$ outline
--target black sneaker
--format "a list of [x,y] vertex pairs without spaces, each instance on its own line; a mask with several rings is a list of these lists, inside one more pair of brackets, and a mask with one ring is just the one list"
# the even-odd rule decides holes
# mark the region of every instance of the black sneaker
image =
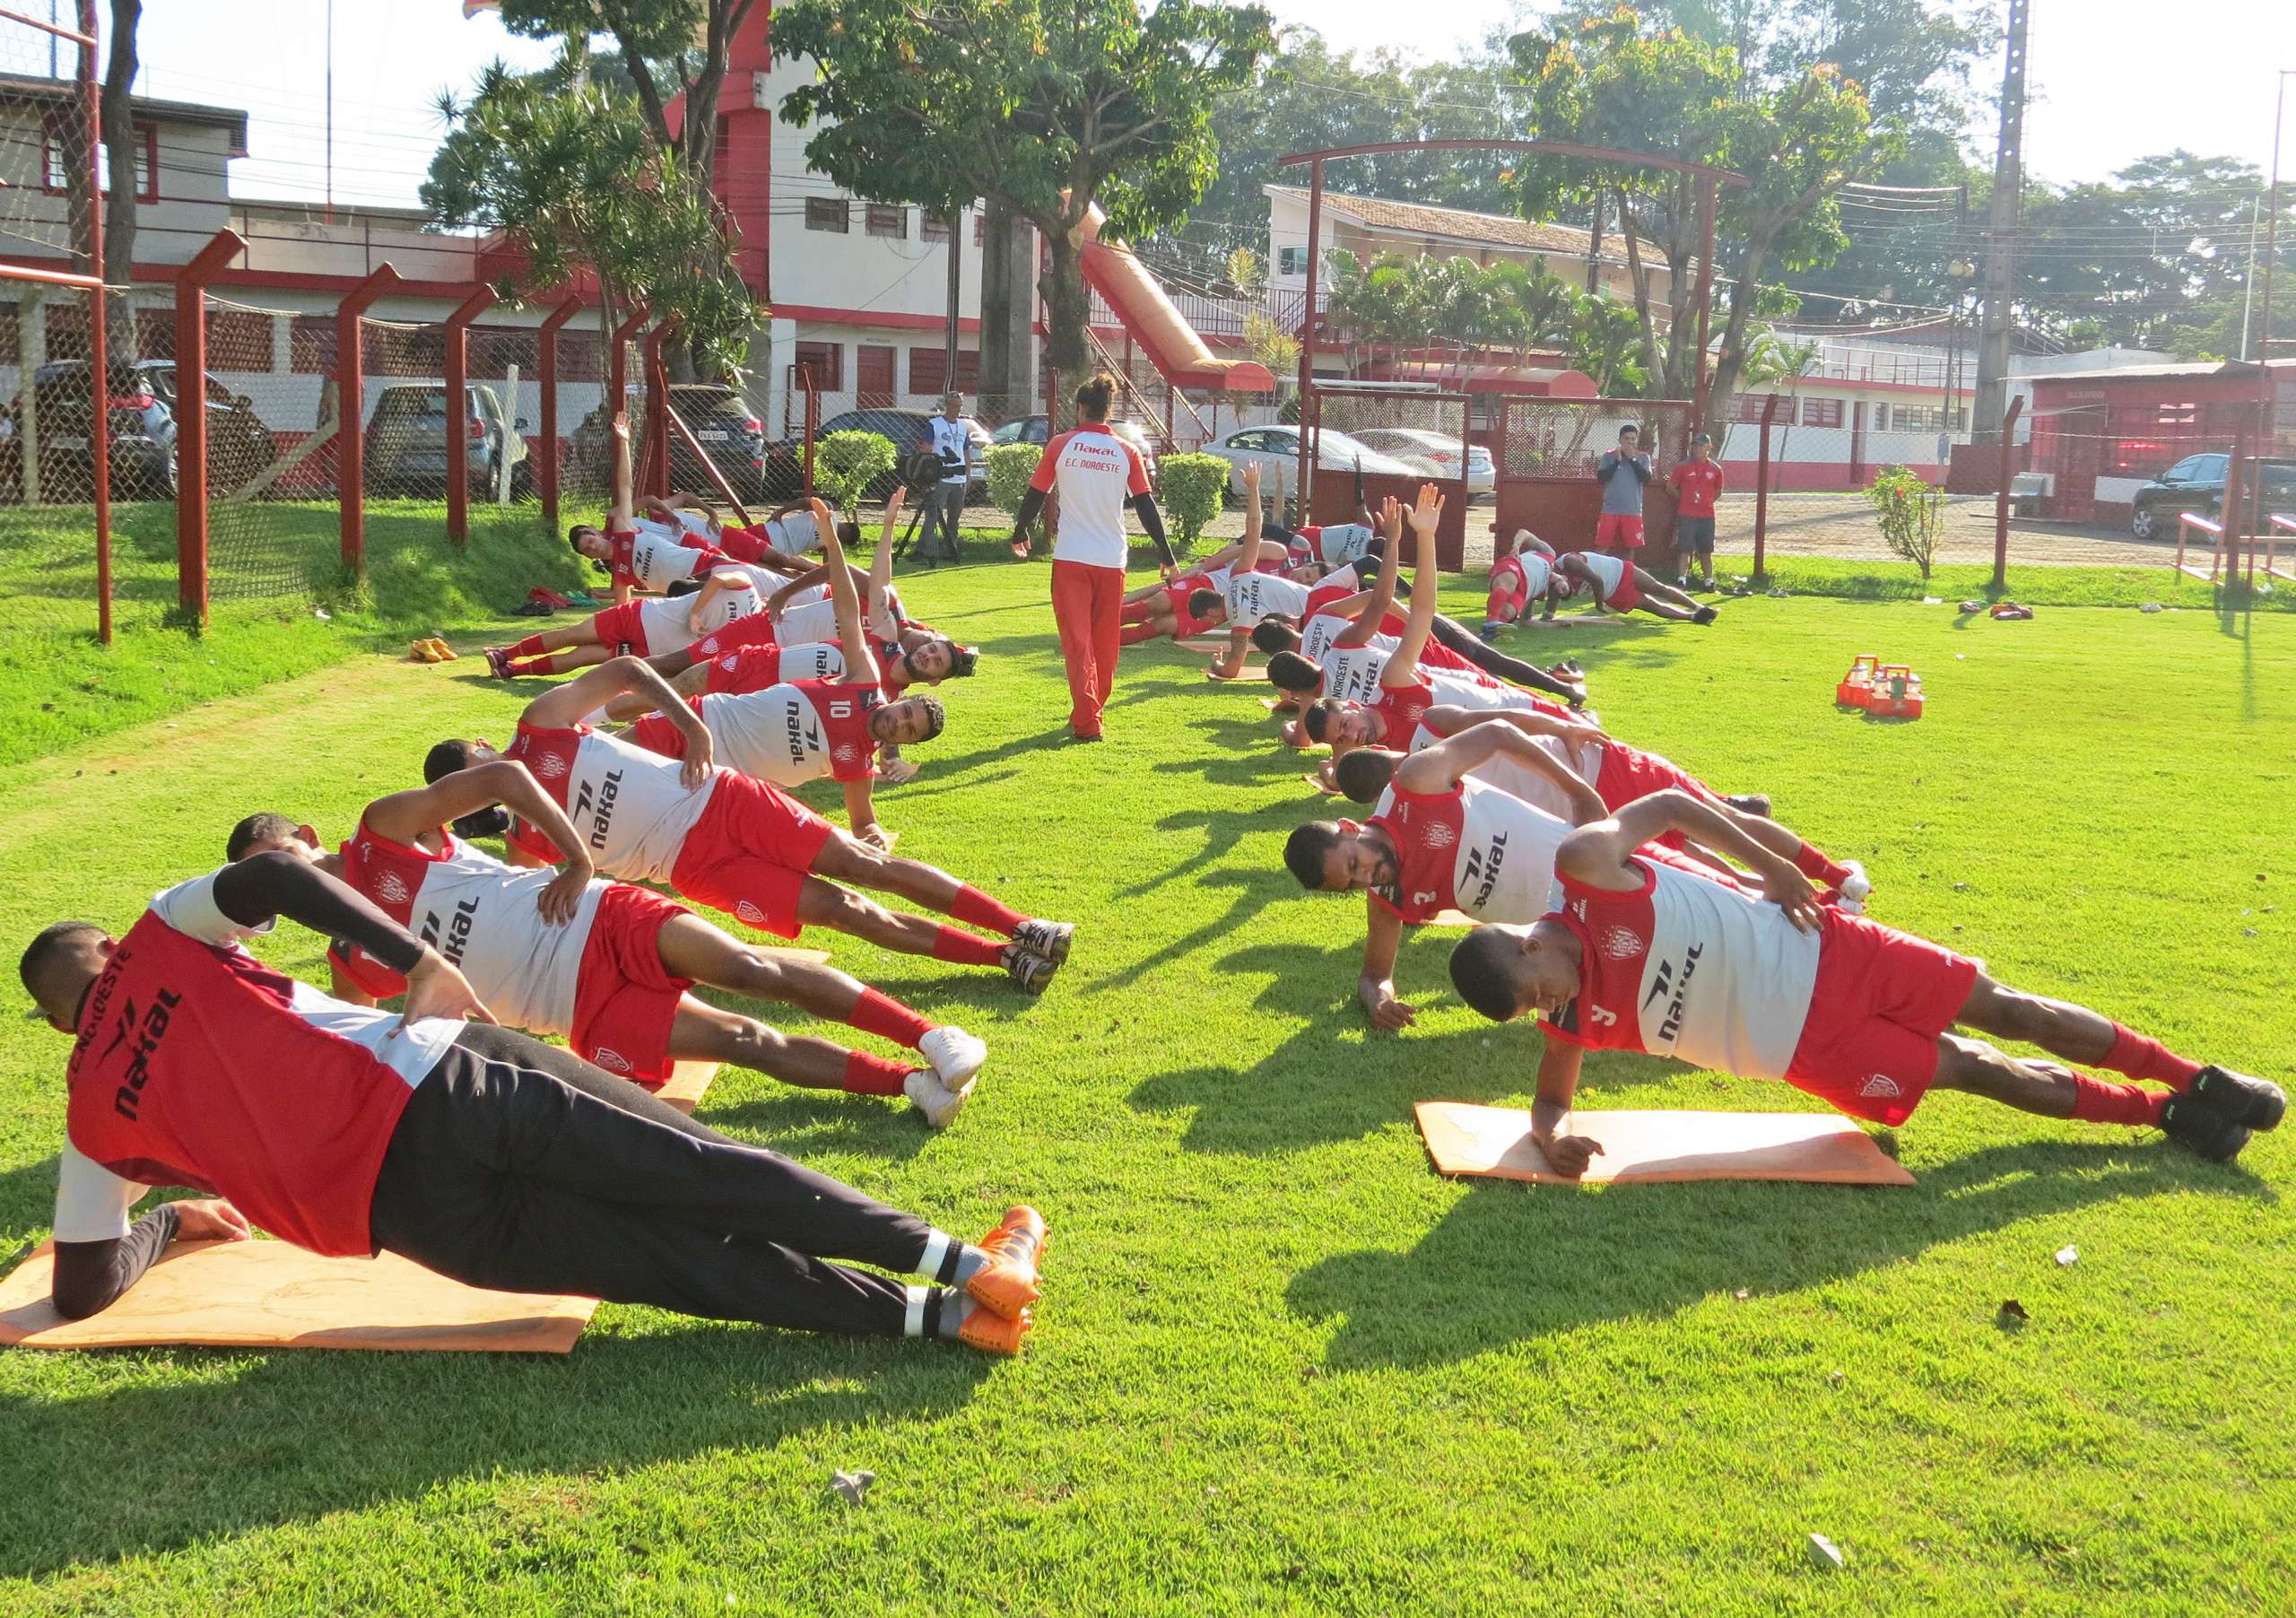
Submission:
[[1723,800],[1727,806],[1740,813],[1764,819],[1772,818],[1772,801],[1768,794],[1757,794],[1726,796]]
[[2160,1123],[2168,1135],[2206,1161],[2222,1162],[2232,1161],[2249,1141],[2250,1129],[2189,1092],[2170,1097],[2163,1108]]
[[1057,970],[1054,963],[1016,944],[1008,944],[1002,953],[1001,963],[1013,982],[1031,995],[1041,995]]
[[1023,921],[1011,936],[1014,944],[1057,966],[1063,964],[1068,960],[1074,928],[1073,924],[1039,919]]
[[2240,1125],[2257,1132],[2275,1129],[2285,1111],[2285,1095],[2280,1087],[2269,1082],[2241,1074],[2212,1064],[2202,1068],[2185,1093]]
[[1718,616],[1718,610],[1710,605],[1700,607],[1693,615],[1692,622],[1701,625],[1708,625],[1716,622]]

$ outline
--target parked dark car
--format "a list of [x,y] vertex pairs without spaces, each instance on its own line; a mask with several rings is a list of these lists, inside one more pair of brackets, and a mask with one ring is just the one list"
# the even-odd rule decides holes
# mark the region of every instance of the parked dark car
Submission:
[[[448,473],[448,397],[444,385],[430,383],[393,384],[382,389],[363,431],[363,455],[367,489],[377,494],[416,496],[444,492]],[[526,430],[525,421],[510,422],[498,395],[489,385],[466,385],[464,407],[454,428],[467,439],[467,483],[472,491],[483,493],[495,489],[502,457],[511,456],[513,493],[525,492],[527,472],[511,437]]]
[[[119,500],[173,499],[177,486],[177,370],[171,360],[148,360],[111,367],[108,400],[112,494]],[[82,359],[44,364],[32,376],[40,448],[41,499],[90,499],[92,487],[88,451],[90,425],[89,362]],[[246,396],[234,394],[212,374],[205,378],[210,490],[229,491],[270,465],[275,456],[275,440]],[[0,499],[23,499],[23,400],[20,393],[0,416]]]
[[[2296,460],[2259,461],[2258,465],[2262,490],[2261,512],[2251,509],[2243,519],[2243,526],[2252,535],[2264,534],[2270,517],[2276,515],[2296,518]],[[2224,490],[2221,481],[2199,509],[2203,515],[2215,521],[2222,521]],[[2296,535],[2281,531],[2282,539],[2296,545]]]
[[[2187,457],[2138,489],[2132,499],[2130,530],[2135,538],[2174,537],[2179,514],[2191,511],[2215,520],[2221,518],[2230,457],[2223,453],[2200,453]],[[2262,461],[2266,513],[2296,514],[2296,461]]]
[[673,428],[669,446],[670,483],[674,489],[713,495],[717,486],[703,465],[702,456],[714,466],[735,496],[745,503],[762,501],[766,495],[766,443],[762,422],[737,389],[716,384],[672,384],[668,389],[672,412],[692,435],[700,455]]
[[[819,436],[841,431],[873,431],[890,440],[897,452],[896,471],[873,483],[863,494],[871,503],[884,500],[900,485],[913,459],[930,440],[929,423],[935,413],[926,410],[875,407],[839,412],[818,423]],[[769,454],[766,473],[769,494],[777,499],[795,499],[803,487],[803,438],[792,438],[775,444]],[[987,431],[972,418],[963,417],[974,447],[975,456],[967,498],[969,503],[986,497],[986,454],[992,441]]]

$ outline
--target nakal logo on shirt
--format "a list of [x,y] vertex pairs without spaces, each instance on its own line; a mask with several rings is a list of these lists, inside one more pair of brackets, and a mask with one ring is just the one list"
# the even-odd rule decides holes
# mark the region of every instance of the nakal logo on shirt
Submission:
[[1500,832],[1493,836],[1487,850],[1478,849],[1470,852],[1463,885],[1479,883],[1467,908],[1470,911],[1478,912],[1488,903],[1494,891],[1496,881],[1503,863],[1508,833]]
[[[596,797],[594,822],[587,839],[593,848],[603,850],[609,831],[612,809],[618,794],[622,771],[617,769],[603,777]],[[578,821],[592,811],[593,796],[590,785],[586,780],[579,788],[571,818]]]
[[437,911],[428,911],[420,935],[425,944],[438,949],[452,964],[460,965],[473,930],[479,902],[475,897],[460,901],[446,931],[446,940],[441,944],[439,919]]
[[1686,953],[1679,982],[1673,981],[1673,963],[1669,961],[1660,962],[1651,987],[1641,1003],[1646,1009],[1654,1002],[1666,996],[1671,984],[1674,992],[1658,1031],[1660,1040],[1670,1042],[1678,1036],[1685,1012],[1687,994],[1702,953],[1702,944],[1691,946]]
[[113,1047],[131,1039],[135,1042],[115,1097],[115,1109],[129,1121],[136,1121],[142,1093],[151,1076],[150,1060],[170,1028],[171,1011],[181,1004],[181,996],[162,988],[138,1026],[134,999],[126,1001],[117,1024]]

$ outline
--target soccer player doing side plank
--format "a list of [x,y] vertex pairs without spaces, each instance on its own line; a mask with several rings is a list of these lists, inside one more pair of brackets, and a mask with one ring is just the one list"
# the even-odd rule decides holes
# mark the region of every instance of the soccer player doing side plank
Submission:
[[[1903,932],[1822,905],[1796,871],[1745,837],[1728,817],[1686,794],[1667,791],[1565,836],[1555,856],[1562,903],[1532,926],[1478,928],[1452,952],[1451,978],[1465,1000],[1494,1021],[1536,1013],[1547,1037],[1533,1115],[1534,1134],[1558,1170],[1576,1175],[1601,1148],[1599,1114],[1573,1124],[1570,1112],[1584,1048],[1644,1051],[1751,1078],[1781,1078],[1849,1115],[1893,1127],[1905,1121],[1930,1089],[1960,1090],[2042,1116],[2158,1127],[2206,1159],[2231,1160],[2256,1130],[2275,1128],[2285,1109],[2282,1092],[2270,1083],[2190,1060],[2092,1010],[1999,985],[1973,961]],[[1645,845],[1676,831],[1744,861],[1763,875],[1764,899],[1652,858]],[[2063,1062],[2018,1057],[1950,1031],[1956,1025],[2039,1047]],[[2100,1079],[2062,1064],[2094,1065],[2165,1089]]]
[[[1024,917],[984,892],[921,862],[893,857],[840,830],[769,782],[715,766],[713,739],[703,722],[641,658],[622,657],[561,685],[528,705],[509,748],[499,752],[482,739],[442,741],[424,759],[426,782],[501,756],[517,759],[567,814],[599,871],[626,881],[663,881],[681,896],[726,912],[752,926],[792,938],[806,925],[832,926],[894,950],[963,964],[998,967],[1030,993],[1040,993],[1069,953],[1073,925]],[[581,717],[631,691],[642,692],[682,730],[686,744],[683,760],[670,759],[588,727]],[[910,913],[891,911],[841,883],[895,893],[999,937],[990,937]],[[554,864],[561,856],[555,843],[529,825],[513,825],[511,844],[531,859]]]
[[[293,854],[272,851],[166,890],[121,939],[88,922],[59,921],[33,938],[19,972],[51,1026],[73,1038],[55,1222],[55,1305],[70,1318],[100,1311],[133,1285],[174,1239],[245,1239],[251,1224],[319,1255],[353,1257],[386,1249],[471,1286],[651,1305],[691,1315],[831,1333],[954,1338],[991,1353],[1015,1353],[1031,1323],[1045,1226],[1032,1209],[1016,1208],[977,1247],[775,1153],[735,1142],[567,1053],[498,1027],[453,964],[345,885]],[[356,946],[407,981],[404,1016],[344,1004],[276,973],[239,946],[282,916]],[[190,1186],[211,1199],[170,1203],[130,1223],[133,1207],[152,1184]],[[924,1282],[918,1285],[828,1260],[855,1261]]]
[[[231,861],[280,849],[313,862],[448,954],[498,1017],[535,1034],[566,1037],[578,1057],[653,1090],[666,1082],[677,1059],[729,1062],[802,1086],[909,1098],[936,1127],[953,1120],[987,1054],[982,1041],[954,1026],[936,1026],[908,1007],[829,966],[760,953],[651,889],[599,880],[564,813],[515,761],[498,759],[370,803],[340,852],[322,855],[317,832],[275,813],[251,814],[232,830],[226,851]],[[710,1005],[688,992],[698,983],[797,1006],[922,1052],[929,1069],[806,1037],[787,1037],[759,1021]],[[446,831],[449,822],[499,801],[570,853],[558,871],[511,866]],[[340,944],[328,951],[336,996],[366,1005],[405,993],[404,979]]]

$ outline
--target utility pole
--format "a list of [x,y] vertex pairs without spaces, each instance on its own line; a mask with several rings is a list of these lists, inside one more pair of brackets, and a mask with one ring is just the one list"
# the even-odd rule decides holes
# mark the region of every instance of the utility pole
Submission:
[[944,345],[944,392],[958,392],[958,354],[960,346],[962,230],[967,211],[956,208],[947,215],[948,223],[946,291],[946,327]]
[[1986,278],[1972,431],[1973,442],[1995,442],[2004,416],[2016,274],[2016,251],[2022,172],[2022,130],[2026,100],[2031,0],[2008,0],[2005,60],[1996,170],[1987,238]]
[[2244,275],[2244,298],[2240,344],[2235,357],[2242,361],[2248,359],[2254,300],[2259,207],[2260,199],[2251,198],[2251,225],[2246,272]]

